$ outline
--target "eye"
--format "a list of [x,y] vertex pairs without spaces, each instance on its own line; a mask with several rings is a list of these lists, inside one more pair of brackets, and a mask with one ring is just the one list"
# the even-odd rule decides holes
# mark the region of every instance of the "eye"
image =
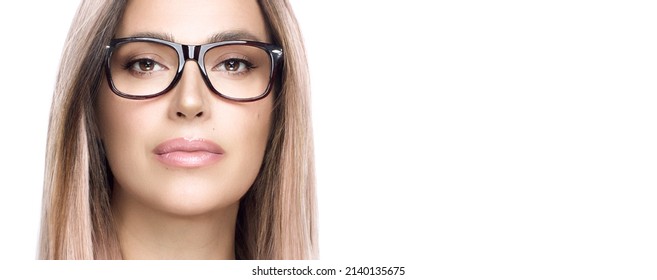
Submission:
[[128,63],[126,68],[130,70],[131,71],[139,73],[144,73],[164,70],[166,69],[165,67],[151,59],[137,59],[139,60],[134,60]]
[[229,72],[232,74],[239,74],[247,72],[254,68],[252,64],[248,61],[241,59],[229,59],[222,62],[212,69],[218,71],[222,71]]

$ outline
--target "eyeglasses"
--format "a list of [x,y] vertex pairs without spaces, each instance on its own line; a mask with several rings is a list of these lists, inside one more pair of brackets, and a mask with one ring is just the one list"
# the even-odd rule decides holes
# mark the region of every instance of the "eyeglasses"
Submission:
[[193,60],[198,63],[204,82],[214,93],[229,100],[246,102],[262,99],[269,93],[277,72],[282,64],[283,53],[282,48],[271,44],[252,41],[227,41],[198,45],[185,45],[154,38],[132,38],[113,39],[107,47],[105,70],[110,87],[115,94],[122,97],[132,99],[146,99],[155,97],[163,94],[174,88],[182,76],[186,60]]

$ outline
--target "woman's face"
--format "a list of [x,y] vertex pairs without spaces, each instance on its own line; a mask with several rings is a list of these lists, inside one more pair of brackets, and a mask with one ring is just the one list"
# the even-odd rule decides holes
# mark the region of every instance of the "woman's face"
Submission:
[[[100,132],[114,180],[115,199],[120,198],[122,202],[176,215],[196,215],[235,206],[254,181],[261,165],[269,133],[273,94],[254,102],[236,102],[221,98],[212,92],[204,82],[197,64],[193,61],[187,61],[181,79],[171,91],[158,97],[144,100],[130,100],[115,95],[103,80],[97,105]],[[256,1],[232,0],[170,0],[164,1],[142,0],[130,0],[114,38],[131,37],[146,34],[158,34],[171,37],[174,42],[192,45],[205,44],[215,35],[227,32],[249,34],[251,40],[270,42],[264,19]]]

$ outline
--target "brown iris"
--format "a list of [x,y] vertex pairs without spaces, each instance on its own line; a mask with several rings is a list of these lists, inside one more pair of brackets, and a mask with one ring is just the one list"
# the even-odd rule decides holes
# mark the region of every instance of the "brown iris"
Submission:
[[140,60],[138,63],[139,69],[142,71],[152,71],[155,65],[155,62],[152,60]]
[[231,71],[236,71],[240,68],[239,67],[240,62],[235,60],[230,60],[226,62],[225,61],[225,66],[224,66],[226,70]]

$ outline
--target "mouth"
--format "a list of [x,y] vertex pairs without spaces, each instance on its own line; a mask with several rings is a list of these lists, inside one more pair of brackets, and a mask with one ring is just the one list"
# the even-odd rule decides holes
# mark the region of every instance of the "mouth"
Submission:
[[198,138],[177,138],[168,140],[159,144],[152,152],[159,161],[166,165],[174,167],[187,167],[185,168],[200,167],[210,165],[220,160],[224,153],[223,149],[217,144],[209,140]]

